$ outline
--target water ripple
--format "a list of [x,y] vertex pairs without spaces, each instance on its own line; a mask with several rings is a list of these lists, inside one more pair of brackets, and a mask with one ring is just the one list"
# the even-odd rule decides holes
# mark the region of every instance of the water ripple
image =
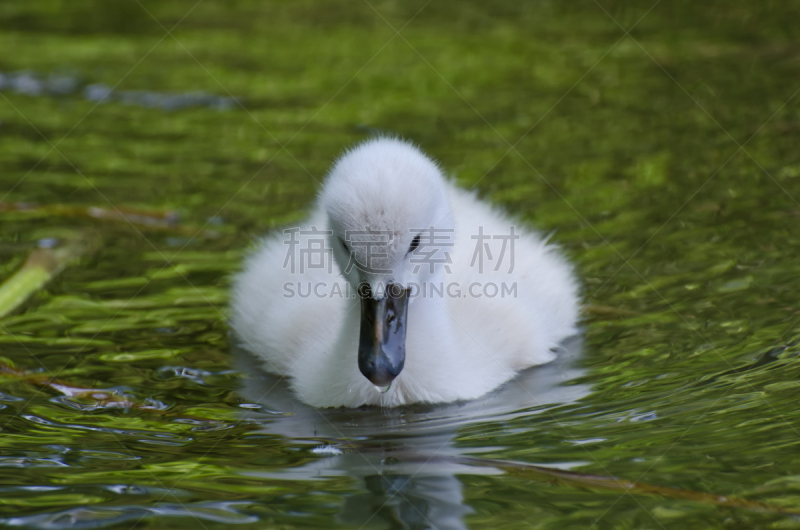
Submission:
[[0,525],[45,529],[86,529],[99,528],[128,521],[135,521],[153,516],[164,517],[189,517],[196,519],[228,524],[243,524],[256,522],[258,517],[240,512],[239,509],[250,504],[245,502],[208,502],[191,504],[161,503],[151,506],[140,506],[136,505],[112,507],[83,507],[48,513],[0,519]]

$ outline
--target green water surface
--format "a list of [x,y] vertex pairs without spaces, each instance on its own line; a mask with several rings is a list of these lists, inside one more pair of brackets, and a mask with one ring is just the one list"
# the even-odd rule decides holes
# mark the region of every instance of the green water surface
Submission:
[[[0,356],[5,364],[73,385],[125,395],[135,407],[69,394],[16,375],[0,374],[0,525],[40,528],[622,528],[800,528],[800,505],[800,309],[800,233],[800,2],[556,1],[194,1],[6,0],[0,4],[0,71],[71,75],[85,85],[180,94],[200,91],[240,101],[228,110],[203,107],[166,110],[116,101],[97,104],[78,92],[62,95],[0,91],[0,202],[54,206],[179,212],[181,224],[165,230],[44,209],[0,212],[0,281],[10,277],[42,239],[82,235],[99,245],[0,323]],[[499,400],[457,406],[324,413],[292,409],[291,396],[242,361],[228,342],[227,287],[245,251],[261,233],[301,220],[333,158],[345,147],[377,131],[396,133],[417,142],[465,186],[553,236],[577,265],[587,308],[577,359],[557,392],[527,404],[509,385]],[[768,503],[766,510],[566,483],[480,466],[419,463],[418,456],[437,452],[534,463],[659,486]],[[365,448],[328,456],[313,449],[345,438]],[[517,393],[545,388],[535,373]]]

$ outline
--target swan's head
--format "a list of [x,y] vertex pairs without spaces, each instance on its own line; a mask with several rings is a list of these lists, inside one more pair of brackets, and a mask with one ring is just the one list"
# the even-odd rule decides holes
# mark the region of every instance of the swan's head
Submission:
[[361,325],[358,360],[361,373],[377,386],[387,386],[402,370],[405,359],[406,322],[412,289],[418,290],[441,276],[446,268],[455,238],[444,177],[438,166],[411,144],[396,139],[379,138],[362,143],[339,158],[330,171],[321,194],[321,205],[327,214],[332,232],[330,243],[339,268],[361,298]]

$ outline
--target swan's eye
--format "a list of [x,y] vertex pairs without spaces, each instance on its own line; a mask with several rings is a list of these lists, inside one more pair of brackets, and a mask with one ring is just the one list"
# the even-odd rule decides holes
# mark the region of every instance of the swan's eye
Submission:
[[350,253],[350,249],[348,245],[346,244],[344,240],[340,239],[341,244],[345,252],[349,254]]
[[419,234],[417,234],[412,241],[408,251],[408,253],[410,253],[414,251],[419,247],[421,238]]

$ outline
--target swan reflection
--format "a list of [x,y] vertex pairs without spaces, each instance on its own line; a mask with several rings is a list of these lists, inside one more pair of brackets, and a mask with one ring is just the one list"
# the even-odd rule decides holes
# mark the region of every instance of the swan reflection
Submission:
[[588,384],[563,384],[584,374],[578,366],[582,345],[581,337],[573,337],[560,349],[557,360],[549,364],[529,369],[497,390],[478,400],[444,405],[417,405],[395,408],[364,407],[357,409],[316,409],[300,402],[292,394],[287,381],[261,370],[258,360],[242,349],[235,351],[237,368],[243,375],[241,393],[244,399],[262,406],[261,411],[247,410],[243,418],[262,422],[265,433],[286,437],[289,446],[305,448],[314,457],[304,464],[285,469],[248,472],[248,476],[291,481],[351,477],[361,492],[346,497],[336,517],[341,523],[368,527],[466,529],[464,517],[473,511],[464,501],[459,475],[503,474],[497,467],[466,465],[459,457],[478,456],[480,451],[497,450],[503,447],[488,446],[478,449],[457,443],[459,433],[468,426],[474,433],[482,424],[547,413],[552,407],[576,401],[589,394]]

